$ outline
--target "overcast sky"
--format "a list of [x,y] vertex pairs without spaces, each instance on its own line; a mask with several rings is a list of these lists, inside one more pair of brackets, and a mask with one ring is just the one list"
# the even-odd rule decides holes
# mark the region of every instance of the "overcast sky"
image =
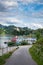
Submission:
[[15,25],[21,27],[28,27],[33,29],[42,28],[43,28],[43,0],[0,0],[0,24],[7,25]]

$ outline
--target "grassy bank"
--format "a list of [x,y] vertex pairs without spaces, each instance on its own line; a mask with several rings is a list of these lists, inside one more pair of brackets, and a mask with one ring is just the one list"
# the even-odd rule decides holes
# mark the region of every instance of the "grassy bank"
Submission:
[[1,56],[0,57],[0,65],[3,65],[6,61],[6,59],[8,59],[16,49],[19,49],[17,48],[12,51],[8,53]]
[[29,50],[32,57],[37,63],[39,65],[43,65],[43,50],[42,52],[41,48],[39,44],[35,44],[31,47],[33,48],[29,48],[31,49]]

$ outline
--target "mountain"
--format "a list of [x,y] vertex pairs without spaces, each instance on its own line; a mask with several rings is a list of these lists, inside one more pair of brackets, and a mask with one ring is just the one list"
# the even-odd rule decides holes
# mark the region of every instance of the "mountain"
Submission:
[[27,27],[17,27],[13,25],[5,26],[0,24],[0,32],[5,32],[6,34],[19,35],[26,35],[33,34],[33,35],[37,33],[37,32],[41,32],[39,33],[43,35],[43,29],[41,29],[33,30]]
[[32,30],[27,27],[22,27],[24,28],[20,27],[17,27],[13,25],[8,26],[4,26],[0,24],[0,29],[6,30],[5,31],[5,33],[8,34],[20,35],[26,35],[30,33],[31,31]]

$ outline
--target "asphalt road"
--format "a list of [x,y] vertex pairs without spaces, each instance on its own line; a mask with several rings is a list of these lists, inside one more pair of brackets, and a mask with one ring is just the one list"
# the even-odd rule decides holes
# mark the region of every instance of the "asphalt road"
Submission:
[[23,46],[19,47],[19,49],[14,52],[10,58],[6,61],[5,65],[38,65],[36,63],[32,58],[29,52],[28,53],[28,49],[32,46],[30,45],[28,46]]

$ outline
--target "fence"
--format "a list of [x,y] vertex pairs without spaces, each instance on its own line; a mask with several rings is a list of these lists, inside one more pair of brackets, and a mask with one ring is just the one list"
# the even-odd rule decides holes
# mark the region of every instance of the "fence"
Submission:
[[17,48],[17,46],[13,47],[12,47],[0,48],[0,56],[2,56],[2,55],[11,51]]

